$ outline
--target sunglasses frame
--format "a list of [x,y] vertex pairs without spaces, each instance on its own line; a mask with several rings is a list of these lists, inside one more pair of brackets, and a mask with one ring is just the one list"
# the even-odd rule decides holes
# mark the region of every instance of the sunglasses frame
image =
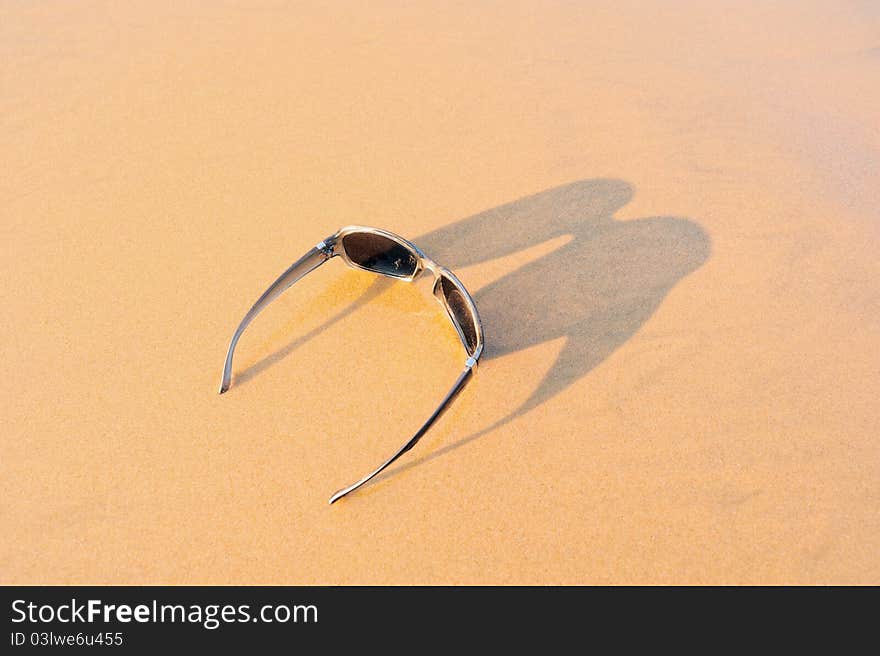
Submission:
[[[344,227],[320,242],[304,256],[292,264],[261,296],[241,321],[232,338],[227,353],[220,389],[221,395],[230,388],[233,356],[236,345],[244,330],[258,313],[293,284],[309,273],[334,257],[340,256],[348,266],[393,279],[408,282],[416,280],[427,270],[434,275],[432,294],[444,307],[456,330],[467,354],[464,369],[440,404],[414,436],[381,465],[358,481],[334,493],[329,500],[330,505],[364,485],[413,447],[447,408],[473,375],[483,351],[484,340],[482,323],[473,298],[461,282],[449,269],[438,264],[413,243],[394,233],[379,228],[352,225]],[[344,238],[353,233],[372,234],[391,240],[416,256],[416,267],[411,275],[400,276],[363,266],[352,260],[345,249]],[[475,345],[471,348],[464,330],[451,307],[443,290],[442,281],[444,277],[451,282],[461,294],[473,321]]]
[[[445,308],[469,356],[477,360],[483,349],[483,334],[481,321],[473,299],[465,287],[452,271],[429,258],[418,246],[402,237],[386,230],[370,227],[353,225],[342,228],[329,239],[335,238],[333,245],[333,255],[339,255],[351,267],[405,282],[416,281],[426,270],[434,274],[433,294]],[[359,264],[351,259],[345,249],[344,238],[353,233],[372,234],[384,237],[395,242],[413,253],[416,257],[416,269],[410,276],[398,276],[387,273],[382,273]],[[446,277],[459,289],[473,318],[477,341],[472,354],[463,329],[451,308],[442,289],[441,277]],[[327,240],[321,243],[327,244]]]

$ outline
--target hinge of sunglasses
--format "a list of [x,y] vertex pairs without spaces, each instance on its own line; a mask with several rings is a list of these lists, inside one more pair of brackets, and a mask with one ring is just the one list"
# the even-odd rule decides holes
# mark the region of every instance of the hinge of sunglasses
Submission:
[[336,240],[336,236],[331,236],[319,242],[315,247],[315,248],[323,253],[328,259],[336,254],[335,252]]

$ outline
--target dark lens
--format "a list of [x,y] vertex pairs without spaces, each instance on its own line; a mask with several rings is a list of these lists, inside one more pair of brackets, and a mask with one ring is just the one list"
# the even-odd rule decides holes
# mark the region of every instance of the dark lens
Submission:
[[412,276],[416,271],[418,264],[417,256],[407,248],[394,240],[378,234],[362,232],[357,232],[343,236],[343,245],[348,258],[357,265],[383,275],[406,278]]
[[445,274],[440,277],[442,291],[452,317],[460,329],[469,354],[473,354],[477,346],[478,339],[477,335],[476,318],[471,310],[461,289]]

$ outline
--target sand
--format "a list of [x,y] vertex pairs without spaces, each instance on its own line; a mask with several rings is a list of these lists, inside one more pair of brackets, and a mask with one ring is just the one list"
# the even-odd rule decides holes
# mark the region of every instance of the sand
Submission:
[[[0,11],[0,194],[2,326],[0,396],[0,580],[4,583],[880,583],[880,292],[880,13],[873,2],[789,2],[754,8],[732,2],[614,2],[598,3],[302,3],[4,3]],[[483,313],[488,349],[476,377],[441,423],[378,482],[330,507],[327,496],[381,462],[426,418],[462,368],[462,349],[425,283],[383,285],[334,259],[289,291],[252,324],[239,346],[232,389],[217,395],[225,348],[238,320],[270,281],[320,239],[349,223],[380,226],[407,236],[460,275]]]

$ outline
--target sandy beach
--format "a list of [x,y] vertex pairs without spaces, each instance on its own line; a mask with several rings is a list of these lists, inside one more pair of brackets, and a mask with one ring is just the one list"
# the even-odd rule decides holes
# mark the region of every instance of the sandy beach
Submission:
[[[7,583],[287,584],[880,583],[880,9],[874,2],[615,2],[346,3],[6,2],[0,8],[0,267],[4,374],[0,379],[0,581]],[[391,284],[332,260],[281,297],[253,323],[239,345],[230,392],[216,394],[226,348],[237,322],[271,281],[318,241],[347,224],[373,225],[400,233],[455,272],[473,294],[485,324],[486,352],[473,383],[421,443],[367,488],[329,507],[328,495],[382,462],[426,419],[462,368],[461,344],[424,282]]]

